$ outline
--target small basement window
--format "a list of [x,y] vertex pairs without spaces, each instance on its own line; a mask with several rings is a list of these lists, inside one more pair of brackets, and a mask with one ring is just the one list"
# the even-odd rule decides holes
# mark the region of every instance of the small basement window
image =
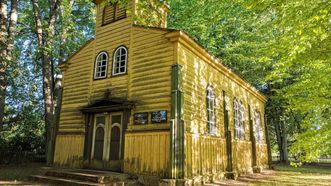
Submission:
[[122,19],[126,18],[126,11],[125,7],[120,6],[118,3],[109,3],[109,5],[105,6],[103,13],[103,18],[102,23],[103,25],[111,23],[116,21]]
[[100,52],[97,57],[96,60],[95,64],[94,79],[97,79],[106,78],[107,74],[107,68],[108,58],[108,54],[105,52]]
[[127,61],[128,55],[127,48],[123,46],[122,46],[120,47],[119,47],[115,50],[113,58],[113,65],[112,74],[115,75],[125,74],[127,71]]

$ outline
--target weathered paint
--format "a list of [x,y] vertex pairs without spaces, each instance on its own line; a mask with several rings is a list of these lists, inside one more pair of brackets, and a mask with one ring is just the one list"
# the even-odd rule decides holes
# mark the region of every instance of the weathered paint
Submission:
[[226,147],[225,145],[226,141],[222,138],[204,135],[186,133],[185,137],[186,141],[185,155],[185,172],[187,178],[193,178],[197,176],[215,174],[222,172],[226,169],[227,164],[226,155]]
[[[134,26],[130,17],[102,26],[102,17],[103,7],[99,3],[96,8],[97,9],[96,32],[96,38],[88,43],[81,49],[69,58],[67,62],[61,66],[64,78],[63,83],[64,89],[61,116],[60,121],[59,132],[80,132],[84,133],[86,128],[86,120],[80,109],[104,97],[105,92],[110,89],[111,97],[118,97],[136,102],[135,106],[131,111],[130,119],[124,124],[129,132],[158,130],[169,131],[170,127],[169,123],[171,111],[171,67],[174,62],[174,51],[173,46],[164,35],[169,31],[161,29],[146,28],[141,26]],[[56,142],[56,155],[55,162],[60,165],[72,166],[70,158],[71,153],[83,158],[84,154],[82,150],[77,148],[77,140],[73,136],[69,135],[65,139],[60,135]],[[146,125],[133,125],[133,114],[139,112],[149,112],[167,109],[168,113],[167,123],[153,124],[150,122]],[[127,74],[115,76],[112,75],[112,62],[113,54],[116,48],[123,45],[128,48],[128,65]],[[109,60],[107,74],[107,78],[103,79],[94,80],[94,65],[96,56],[102,51],[107,52]],[[166,165],[158,166],[161,170],[151,170],[161,175],[168,175],[169,160],[165,159]],[[130,169],[125,169],[126,171],[146,169],[140,172],[151,172],[148,166],[138,166],[138,164],[130,165]],[[169,158],[169,132],[164,132],[168,135],[159,137],[163,140],[167,139],[165,148],[167,155],[163,157]],[[140,135],[143,141],[149,140],[153,134],[151,131],[150,135]],[[124,141],[132,139],[132,133],[124,134]],[[127,154],[126,158],[131,157],[139,157],[139,153],[132,152],[131,154]],[[66,146],[69,150],[67,155],[62,151],[61,146]],[[80,136],[83,138],[80,145],[84,151],[84,136]],[[87,148],[85,154],[87,160],[90,156]],[[160,136],[158,132],[155,132],[155,136]],[[153,156],[154,150],[149,153]],[[126,152],[124,149],[124,157]],[[81,166],[83,159],[81,159]]]
[[[228,69],[223,66],[216,60],[207,54],[201,47],[192,45],[192,41],[188,38],[179,33],[176,39],[176,33],[167,35],[174,43],[178,44],[178,62],[182,67],[184,102],[184,114],[183,118],[186,128],[186,136],[191,135],[195,136],[196,140],[207,138],[224,141],[221,148],[225,150],[224,111],[224,105],[223,90],[227,95],[227,99],[229,119],[229,130],[233,137],[234,131],[234,126],[233,101],[235,98],[242,102],[245,108],[244,125],[245,134],[244,135],[244,140],[239,140],[232,137],[231,144],[232,158],[231,162],[233,171],[242,172],[250,172],[252,169],[252,145],[250,139],[248,108],[248,104],[252,105],[255,110],[263,114],[265,98],[258,93],[255,89],[235,75]],[[185,178],[191,178],[199,173],[201,175],[210,175],[215,174],[214,170],[208,168],[209,163],[203,165],[203,162],[212,162],[216,159],[221,156],[221,165],[227,165],[226,156],[226,151],[213,153],[215,148],[212,143],[206,143],[203,147],[206,152],[197,151],[199,152],[192,151],[191,145],[187,145],[189,141],[186,141]],[[215,116],[216,114],[216,126],[217,130],[215,135],[208,134],[207,125],[206,98],[206,90],[209,85],[213,86],[216,97]],[[258,151],[258,165],[266,165],[263,156],[266,146],[262,146]],[[191,162],[186,159],[195,154],[196,161]],[[193,162],[201,165],[194,169],[190,168]],[[225,166],[221,171],[226,171]],[[206,157],[205,154],[213,154]]]
[[65,166],[78,167],[82,167],[83,163],[83,159],[84,141],[84,135],[80,134],[74,134],[66,133],[68,134],[63,134],[57,135],[56,142],[56,150],[54,156],[55,164],[58,165]]
[[[225,171],[228,165],[233,171],[250,172],[252,165],[252,144],[250,134],[248,110],[250,105],[264,117],[264,108],[265,98],[251,86],[224,66],[216,59],[204,50],[184,33],[165,29],[149,28],[135,25],[129,17],[101,27],[103,7],[97,4],[96,38],[88,43],[68,60],[66,64],[61,65],[64,77],[64,85],[62,109],[60,119],[59,132],[66,135],[57,135],[55,161],[59,165],[79,166],[83,165],[84,146],[84,136],[77,133],[85,133],[87,120],[79,110],[97,100],[103,98],[105,93],[110,89],[111,97],[120,98],[135,102],[135,107],[129,112],[130,118],[123,123],[127,128],[124,135],[123,171],[129,173],[155,175],[161,177],[190,178],[209,175],[215,175]],[[240,100],[245,107],[245,116],[244,120],[245,134],[244,140],[238,140],[232,137],[229,142],[229,159],[227,158],[226,141],[225,118],[228,118],[228,132],[234,135],[233,104],[234,97]],[[179,158],[180,162],[173,162],[171,145],[173,138],[170,128],[171,119],[177,120],[177,124],[186,125],[182,134],[183,155]],[[215,113],[216,117],[216,135],[208,135],[207,124],[206,101],[206,89],[209,85],[213,86],[216,97]],[[145,125],[133,125],[133,113],[158,111],[159,110],[168,110],[167,123],[157,124],[149,122]],[[128,60],[127,73],[123,75],[112,76],[112,62],[113,54],[116,48],[124,45],[128,50]],[[97,80],[93,80],[95,58],[101,50],[107,52],[109,58],[107,78]],[[256,144],[256,166],[265,166],[268,162],[266,141],[260,144]],[[181,96],[172,94],[173,89],[171,71],[173,64],[182,66],[180,73],[182,77],[178,83]],[[173,167],[180,168],[179,174],[172,176]],[[224,115],[224,102],[226,102],[228,114]],[[139,1],[132,1],[132,12],[135,12],[134,4]],[[88,148],[85,152],[85,158],[89,159]],[[266,124],[261,120],[264,132]],[[179,105],[178,100],[183,102]]]
[[124,172],[134,174],[146,174],[158,176],[164,178],[168,176],[169,160],[169,143],[170,141],[169,136],[169,131],[162,132],[145,132],[131,133],[127,133],[125,137],[126,138],[124,160]]

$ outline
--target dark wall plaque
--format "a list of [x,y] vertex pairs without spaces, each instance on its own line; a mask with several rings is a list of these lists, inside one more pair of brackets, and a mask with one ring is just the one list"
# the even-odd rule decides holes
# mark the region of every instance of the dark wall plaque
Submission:
[[145,113],[135,113],[134,116],[134,124],[148,124],[148,112],[143,112]]
[[151,112],[151,119],[152,123],[162,123],[167,122],[167,111],[165,110],[160,110],[162,111]]

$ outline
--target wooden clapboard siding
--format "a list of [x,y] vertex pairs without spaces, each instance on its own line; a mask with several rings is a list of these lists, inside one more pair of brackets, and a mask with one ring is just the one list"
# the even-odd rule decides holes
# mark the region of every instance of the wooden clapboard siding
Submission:
[[244,173],[252,171],[252,146],[250,141],[234,140],[232,143],[233,161],[234,170],[238,171],[239,172],[244,172]]
[[170,141],[169,136],[170,134],[168,130],[164,132],[152,132],[130,133],[125,134],[125,143],[124,166],[124,172],[134,174],[145,174],[154,175],[162,177],[168,176],[169,152],[170,147],[169,143]]
[[[261,113],[261,118],[263,118],[264,108],[264,101],[257,97],[255,92],[244,86],[242,80],[237,80],[238,76],[229,74],[232,71],[225,72],[221,69],[220,64],[215,64],[216,61],[209,60],[202,54],[203,50],[197,50],[196,48],[188,46],[184,42],[179,40],[178,45],[178,63],[182,65],[183,86],[184,96],[184,112],[183,117],[186,124],[186,132],[202,137],[203,136],[208,136],[207,127],[206,98],[206,90],[208,86],[212,86],[214,89],[216,100],[215,111],[217,132],[213,137],[209,137],[214,139],[225,140],[224,129],[223,91],[225,91],[227,96],[229,99],[229,130],[231,131],[232,137],[233,166],[236,171],[246,172],[250,170],[252,165],[252,146],[250,140],[248,108],[248,105],[252,105],[254,109]],[[245,110],[244,123],[244,127],[245,133],[244,140],[239,140],[234,138],[234,124],[233,101],[235,98],[242,102]],[[195,176],[197,173],[202,174],[213,174],[213,170],[208,169],[208,163],[195,169],[190,169],[192,166],[190,161],[186,160],[185,164],[187,172],[186,173],[186,177]],[[191,151],[185,155],[188,157],[195,152],[198,159],[204,157],[205,153]],[[207,158],[210,162],[219,154],[213,154]],[[212,145],[207,143],[205,147],[207,149],[214,149]],[[225,143],[219,143],[220,147],[225,149]],[[265,157],[258,156],[258,159],[263,159],[263,163],[265,163]],[[185,140],[188,145],[190,139],[189,138]],[[226,171],[224,165],[222,171]],[[266,148],[261,149],[266,152]],[[262,119],[262,125],[264,125],[263,121]]]
[[[94,61],[93,52],[93,46],[95,43],[94,39],[86,45],[79,51],[75,55],[71,57],[67,63],[71,67],[66,69],[63,73],[63,90],[62,109],[60,114],[60,118],[59,131],[76,131],[74,130],[84,131],[84,118],[83,114],[79,110],[80,108],[87,105],[89,97],[89,83],[91,78],[90,73],[92,67],[93,69],[93,59]],[[70,140],[70,138],[67,139]]]
[[190,178],[201,175],[212,174],[223,172],[227,166],[226,157],[225,139],[219,138],[220,137],[203,136],[198,134],[194,134],[186,133],[185,138],[186,138],[185,151],[186,154],[185,159],[185,177]]
[[257,150],[257,166],[264,166],[268,164],[268,158],[267,145],[265,144],[257,144],[256,148]]
[[[166,31],[162,30],[152,29],[148,29],[134,25],[132,35],[132,46],[130,52],[129,50],[131,61],[128,66],[129,76],[129,85],[128,98],[131,100],[137,100],[136,106],[132,111],[131,121],[129,125],[129,129],[139,128],[133,125],[133,114],[139,112],[148,112],[162,110],[167,110],[169,116],[171,105],[171,66],[174,62],[173,46],[164,36]],[[157,128],[157,126],[146,126],[146,128]],[[166,124],[162,124],[168,126],[167,122]]]
[[54,156],[54,160],[55,164],[62,166],[81,167],[83,163],[83,159],[84,141],[84,135],[78,135],[73,134],[69,135],[57,135],[56,141],[56,145],[55,149],[56,149]]

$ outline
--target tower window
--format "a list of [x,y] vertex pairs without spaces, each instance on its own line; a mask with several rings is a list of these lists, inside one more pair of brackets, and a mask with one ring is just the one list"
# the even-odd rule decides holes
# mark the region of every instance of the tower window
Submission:
[[126,18],[126,11],[125,7],[120,6],[118,3],[109,3],[109,5],[105,6],[103,13],[103,19],[102,23],[103,25],[111,23],[121,19]]
[[120,46],[122,47],[119,47],[115,50],[113,58],[113,65],[112,74],[114,75],[125,74],[127,71],[127,63],[128,53],[126,47]]
[[106,52],[100,52],[97,57],[96,60],[95,64],[94,79],[97,79],[106,78],[107,74],[107,70],[108,56]]

